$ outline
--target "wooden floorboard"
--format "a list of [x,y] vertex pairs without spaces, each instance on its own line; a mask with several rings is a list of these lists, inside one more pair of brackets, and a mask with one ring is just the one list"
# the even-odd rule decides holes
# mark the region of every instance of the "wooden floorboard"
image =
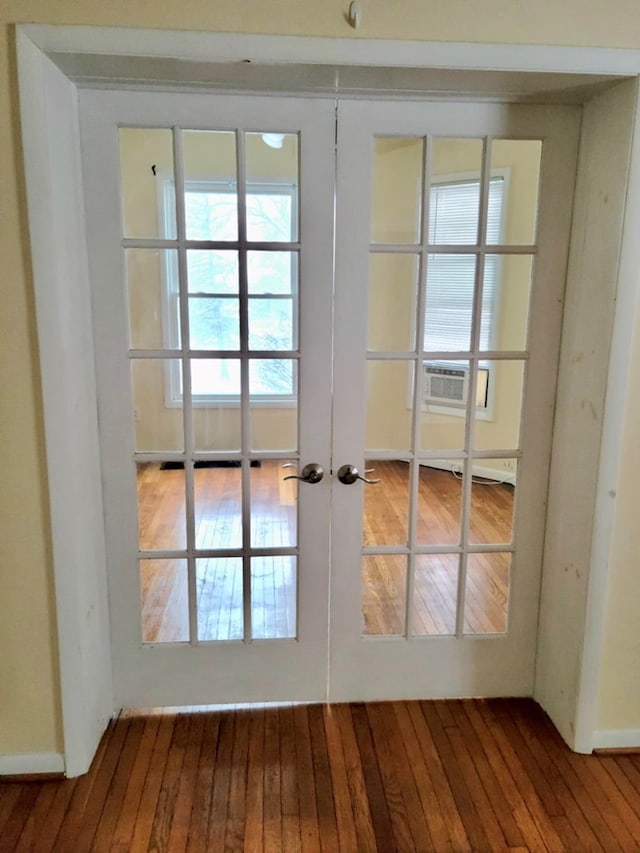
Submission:
[[108,728],[89,773],[79,779],[0,783],[0,852],[109,853],[202,851],[256,853],[293,850],[356,853],[428,851],[507,851],[513,853],[605,851],[640,851],[640,755],[577,755],[566,747],[544,713],[532,701],[495,699],[338,705],[257,706],[219,710],[173,709],[123,712]]
[[[511,555],[503,549],[511,541],[514,501],[514,487],[480,480],[473,485],[470,518],[470,543],[495,544],[496,553],[472,555],[469,560],[465,599],[464,628],[466,633],[503,633],[507,626]],[[145,559],[140,563],[143,637],[144,642],[186,642],[190,637],[186,559]],[[157,462],[138,465],[138,501],[141,549],[185,548],[184,470],[164,470]],[[198,559],[196,578],[199,641],[242,639],[243,633],[242,567],[238,558],[212,557]],[[198,548],[222,549],[242,546],[240,471],[235,468],[195,469],[196,542]],[[251,471],[251,547],[277,547],[297,544],[295,481],[284,482],[280,461],[267,460]],[[252,617],[254,638],[295,637],[296,568],[291,557],[252,558]],[[416,635],[455,634],[458,585],[458,554],[423,555],[416,560],[413,609],[413,630]],[[378,554],[364,558],[362,576],[362,614],[365,633],[375,635],[404,635],[407,559],[403,556]],[[404,462],[387,460],[372,462],[383,484],[366,490],[363,523],[364,545],[408,545],[410,467]],[[418,545],[459,546],[462,481],[448,471],[421,466],[419,470],[419,495],[416,520]]]

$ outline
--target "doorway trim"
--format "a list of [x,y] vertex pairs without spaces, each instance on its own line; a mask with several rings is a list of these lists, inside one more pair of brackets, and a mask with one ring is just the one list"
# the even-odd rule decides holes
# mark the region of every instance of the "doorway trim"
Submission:
[[[98,447],[99,416],[95,380],[84,216],[76,82],[51,60],[56,53],[118,59],[141,57],[177,59],[205,65],[247,59],[260,63],[338,64],[490,72],[535,72],[638,77],[640,73],[640,51],[594,48],[334,39],[34,25],[16,27],[22,131],[42,380],[57,616],[65,765],[67,777],[87,771],[113,708],[102,494]],[[616,504],[607,496],[620,464],[624,406],[636,292],[635,277],[640,261],[633,228],[640,220],[640,132],[633,135],[630,177],[623,206],[625,223],[619,252],[618,303],[608,370],[609,381],[603,431],[595,452],[604,446],[594,498],[600,523],[593,530],[588,578],[584,580],[587,617],[577,629],[581,663],[577,674],[575,716],[569,722],[552,718],[571,747],[587,753],[595,746],[596,706],[606,607],[608,560]],[[116,66],[110,75],[103,71],[102,85],[118,85]]]

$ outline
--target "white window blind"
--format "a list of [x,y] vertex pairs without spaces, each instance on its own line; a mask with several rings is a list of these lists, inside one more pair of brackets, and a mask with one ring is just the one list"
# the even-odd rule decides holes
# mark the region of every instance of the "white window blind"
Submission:
[[[424,348],[426,352],[447,351],[468,351],[470,346],[476,265],[476,255],[471,254],[430,254],[428,260],[425,307]],[[429,232],[429,243],[435,245],[475,245],[478,238],[480,180],[467,180],[433,185],[431,189]],[[495,330],[494,322],[499,270],[498,255],[485,255],[485,263],[480,344],[480,349],[491,349]],[[504,177],[491,178],[489,188],[486,243],[495,244],[500,242],[504,188]]]

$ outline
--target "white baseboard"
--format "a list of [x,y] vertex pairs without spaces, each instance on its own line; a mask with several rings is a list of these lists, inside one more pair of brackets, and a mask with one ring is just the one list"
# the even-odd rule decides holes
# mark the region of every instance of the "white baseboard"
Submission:
[[65,768],[63,755],[58,753],[28,753],[12,755],[0,755],[0,776],[13,775],[26,775],[60,773],[64,773]]
[[640,729],[613,729],[609,730],[598,730],[593,733],[593,749],[611,749],[640,748]]
[[[478,477],[492,481],[516,486],[516,473],[507,471],[501,472],[495,469],[484,467],[480,465],[473,465],[473,476]],[[424,460],[420,463],[422,467],[432,467],[440,470],[451,471],[458,475],[462,473],[463,465],[462,460],[447,461],[433,460]]]

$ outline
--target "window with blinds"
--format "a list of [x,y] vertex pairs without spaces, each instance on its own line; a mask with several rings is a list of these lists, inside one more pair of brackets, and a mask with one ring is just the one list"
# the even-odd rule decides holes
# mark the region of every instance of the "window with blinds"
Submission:
[[[476,264],[476,253],[431,253],[428,260],[425,313],[424,352],[467,352],[470,347]],[[428,240],[431,245],[474,246],[478,239],[480,180],[462,180],[432,185],[431,192]],[[481,350],[491,350],[494,341],[499,270],[499,257],[488,253],[485,258],[480,345]],[[503,176],[491,177],[489,188],[486,244],[496,244],[500,242],[505,180]]]

